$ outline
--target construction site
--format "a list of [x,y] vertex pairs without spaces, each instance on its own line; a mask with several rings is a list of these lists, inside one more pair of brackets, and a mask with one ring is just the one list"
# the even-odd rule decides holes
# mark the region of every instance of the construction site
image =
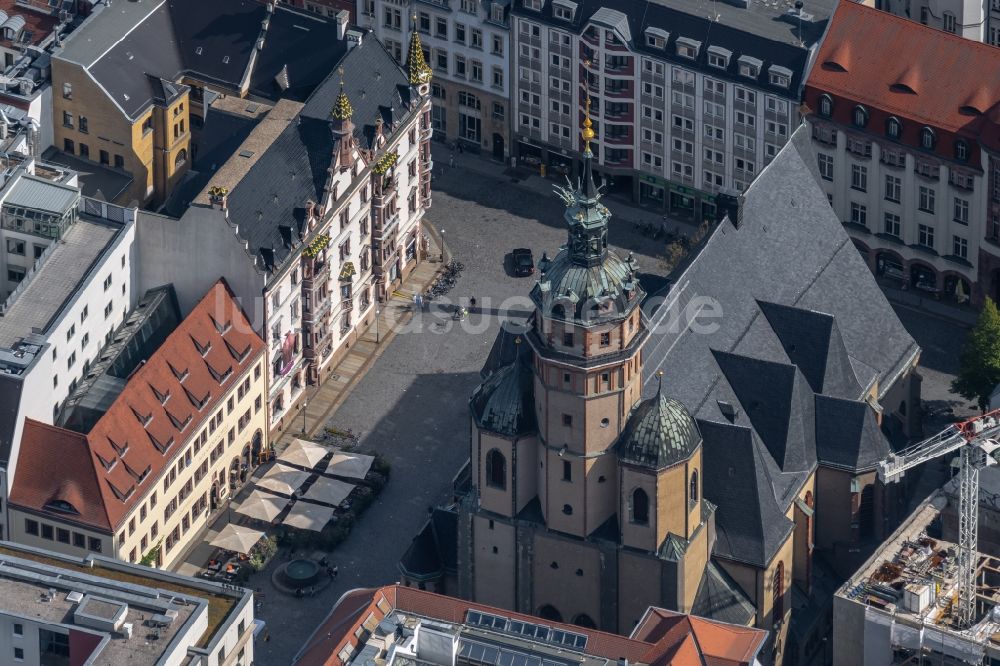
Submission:
[[958,545],[941,539],[940,517],[949,500],[943,492],[937,491],[924,501],[894,534],[834,596],[833,659],[836,666],[856,665],[875,666],[894,664],[988,664],[1000,659],[1000,559],[978,552],[974,559],[975,611],[971,622],[966,627],[958,612],[961,582]]

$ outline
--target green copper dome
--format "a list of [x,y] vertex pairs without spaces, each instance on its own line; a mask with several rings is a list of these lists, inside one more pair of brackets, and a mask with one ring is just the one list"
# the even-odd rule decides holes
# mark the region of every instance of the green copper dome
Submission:
[[619,460],[657,470],[676,464],[689,458],[701,443],[702,438],[696,424],[685,407],[678,401],[664,396],[659,391],[656,396],[640,403],[631,415],[619,439],[618,448]]

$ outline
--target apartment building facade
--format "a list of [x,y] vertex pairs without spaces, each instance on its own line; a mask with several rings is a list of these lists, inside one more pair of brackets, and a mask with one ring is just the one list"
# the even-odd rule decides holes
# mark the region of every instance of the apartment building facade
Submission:
[[[26,157],[18,165],[13,153],[7,155],[12,165],[0,190],[0,240],[3,252],[0,263],[6,278],[0,321],[0,402],[4,406],[0,427],[0,497],[6,499],[19,459],[18,453],[25,417],[51,424],[57,420],[64,403],[128,313],[136,298],[133,276],[135,228],[135,211],[82,197],[76,185],[76,174]],[[5,502],[1,519],[5,536],[7,523]]]
[[863,4],[903,17],[940,30],[995,46],[1000,46],[1000,1],[995,0],[910,0],[865,0]]
[[[804,97],[822,182],[832,205],[874,273],[888,284],[954,303],[979,305],[986,296],[1000,296],[1000,167],[998,152],[1000,88],[993,79],[983,79],[978,73],[1000,67],[1000,50],[850,2],[839,7],[807,85]],[[888,42],[904,57],[885,64],[883,54]],[[956,58],[977,64],[963,72],[946,64]],[[950,90],[946,99],[939,98],[941,89]]]
[[514,4],[511,35],[514,43],[512,59],[515,152],[520,163],[557,175],[577,173],[578,133],[585,101],[589,98],[597,135],[594,145],[598,171],[608,189],[679,218],[714,219],[715,198],[722,189],[743,190],[784,144],[800,121],[798,102],[811,51],[821,35],[833,5],[826,2],[811,3],[807,11],[755,7],[751,10],[722,3],[713,4],[713,17],[705,17],[680,3],[517,0]]
[[425,60],[433,70],[431,118],[435,139],[462,144],[464,150],[489,156],[501,162],[511,152],[509,131],[511,107],[509,1],[475,0],[433,0],[415,5],[398,0],[363,0],[364,11],[358,17],[359,25],[370,28],[399,63],[406,55],[405,42],[408,29],[415,29],[420,33]]
[[[218,281],[146,361],[118,381],[113,373],[107,373],[108,382],[94,387],[87,399],[109,405],[94,421],[71,422],[78,430],[26,420],[8,505],[11,541],[79,556],[90,552],[168,568],[207,522],[209,514],[227,500],[252,469],[267,444],[266,378],[263,342],[253,330],[225,281]],[[61,460],[61,474],[53,475],[49,467],[53,459]]]
[[335,70],[304,104],[282,100],[251,133],[244,147],[253,157],[235,156],[220,168],[180,220],[143,214],[139,236],[144,258],[141,282],[149,286],[172,282],[184,311],[205,283],[221,274],[226,276],[267,346],[269,429],[278,430],[300,414],[308,384],[323,380],[375,316],[378,302],[387,298],[423,258],[422,218],[430,205],[430,78],[417,33],[413,33],[406,73],[383,46],[369,34],[351,30],[347,34],[348,49]]

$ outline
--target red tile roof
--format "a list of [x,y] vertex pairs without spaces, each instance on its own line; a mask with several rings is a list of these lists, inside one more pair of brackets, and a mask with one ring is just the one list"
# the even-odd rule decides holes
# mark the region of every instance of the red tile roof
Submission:
[[[55,502],[68,502],[80,514],[50,512],[64,519],[95,527],[107,533],[111,533],[112,527],[102,499],[99,479],[92,464],[86,435],[49,425],[27,418],[24,424],[15,479],[9,498],[10,504],[39,510]],[[63,473],[54,476],[52,468],[56,463]]]
[[344,666],[338,654],[348,640],[357,650],[359,642],[353,633],[371,613],[380,621],[393,610],[461,625],[470,609],[531,622],[543,622],[547,625],[583,634],[588,637],[586,653],[614,661],[624,657],[631,662],[663,666],[702,666],[703,662],[725,666],[744,666],[752,662],[767,635],[765,631],[725,624],[660,609],[651,609],[631,637],[627,637],[578,626],[539,620],[535,617],[399,585],[393,585],[375,589],[355,590],[344,595],[310,638],[294,662],[295,666]]
[[655,645],[644,661],[651,664],[677,664],[670,656],[676,652],[682,654],[688,650],[687,642],[693,637],[699,663],[702,658],[715,664],[744,665],[752,663],[767,634],[762,630],[714,621],[696,616],[683,614],[658,608],[651,608],[633,632],[632,637]]
[[[22,439],[10,503],[26,508],[68,517],[47,507],[54,498],[67,502],[81,515],[73,518],[103,530],[116,530],[182,452],[182,444],[198,432],[221,405],[221,399],[261,357],[264,345],[233,296],[226,282],[220,279],[156,351],[129,379],[125,388],[86,436],[33,422]],[[52,454],[52,442],[60,442],[61,450],[74,456],[74,464],[61,466],[59,474],[51,474],[50,464],[64,458]]]
[[903,142],[918,145],[919,126],[927,125],[939,131],[937,151],[948,158],[953,155],[951,141],[942,141],[942,134],[981,138],[990,147],[1000,147],[1000,77],[984,73],[1000,71],[1000,49],[939,30],[849,0],[838,4],[806,85],[805,104],[817,111],[819,94],[828,93],[835,98],[835,119],[849,126],[853,105],[858,104],[883,111],[882,115],[871,114],[869,125],[875,133],[884,133],[884,119],[893,114],[902,121],[904,130]]

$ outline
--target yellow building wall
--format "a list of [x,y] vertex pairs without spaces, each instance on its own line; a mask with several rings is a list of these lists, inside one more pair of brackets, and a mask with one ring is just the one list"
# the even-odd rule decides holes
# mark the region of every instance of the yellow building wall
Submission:
[[[113,203],[124,205],[135,203],[143,205],[164,200],[191,163],[189,104],[186,92],[167,109],[153,107],[147,110],[133,123],[80,66],[54,57],[52,66],[54,143],[58,149],[65,150],[67,138],[73,142],[74,154],[80,158],[80,143],[89,147],[89,160],[99,165],[101,149],[109,153],[109,169],[114,167],[116,154],[123,158],[123,170],[132,175],[134,181]],[[173,137],[173,124],[184,122],[184,131]],[[73,115],[72,127],[64,126],[64,111]],[[80,132],[80,116],[87,118],[88,132]],[[176,156],[183,149],[187,157],[183,163],[175,164]],[[152,116],[154,123],[153,130],[143,129],[146,122]],[[67,83],[71,88],[70,97],[64,93]]]

